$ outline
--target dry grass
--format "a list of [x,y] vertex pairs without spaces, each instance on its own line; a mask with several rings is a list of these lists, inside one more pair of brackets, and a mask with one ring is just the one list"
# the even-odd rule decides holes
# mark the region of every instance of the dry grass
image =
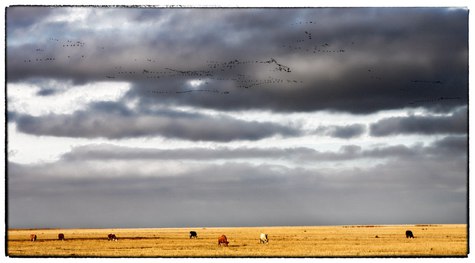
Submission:
[[[395,225],[393,226],[359,226],[258,227],[226,228],[181,228],[149,229],[64,229],[8,230],[8,256],[15,256],[113,257],[331,257],[348,256],[352,257],[369,256],[467,256],[467,225]],[[225,234],[230,242],[228,247],[218,247],[217,239],[221,234]],[[269,244],[259,244],[259,236],[261,232],[267,233],[269,237]],[[115,242],[107,240],[107,233],[115,233],[119,240]],[[414,232],[415,239],[406,239],[405,232],[408,228]],[[198,232],[198,239],[189,239],[189,230],[194,230]],[[39,237],[36,242],[29,241],[30,233],[34,233]],[[65,233],[65,241],[57,240],[58,233]]]

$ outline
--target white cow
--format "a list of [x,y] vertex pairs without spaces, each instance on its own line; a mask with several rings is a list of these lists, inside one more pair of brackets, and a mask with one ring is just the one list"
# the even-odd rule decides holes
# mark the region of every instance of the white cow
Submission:
[[261,233],[260,236],[260,243],[265,244],[267,244],[269,240],[268,237],[268,235],[264,233]]

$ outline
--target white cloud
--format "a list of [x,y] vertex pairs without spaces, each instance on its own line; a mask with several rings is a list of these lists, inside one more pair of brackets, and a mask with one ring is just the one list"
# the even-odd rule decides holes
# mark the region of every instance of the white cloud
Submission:
[[194,79],[192,80],[187,81],[188,85],[190,85],[192,87],[198,87],[200,86],[205,82],[199,79]]
[[[8,99],[9,101],[8,110],[35,116],[50,114],[69,114],[73,112],[84,108],[92,102],[99,101],[116,101],[123,96],[126,91],[130,88],[130,84],[125,82],[95,82],[77,86],[57,80],[44,81],[40,84],[26,83],[8,83]],[[47,96],[39,96],[36,94],[43,89],[51,89],[55,91],[55,94]]]
[[57,15],[51,16],[44,22],[64,22],[74,24],[82,24],[80,22],[85,20],[90,14],[92,10],[87,8],[66,8],[67,12],[58,13]]

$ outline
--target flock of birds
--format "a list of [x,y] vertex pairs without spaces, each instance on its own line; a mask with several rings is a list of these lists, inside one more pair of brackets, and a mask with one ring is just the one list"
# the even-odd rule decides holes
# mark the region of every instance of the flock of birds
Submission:
[[[23,61],[25,63],[37,63],[52,62],[57,61],[56,56],[52,54],[48,54],[48,52],[43,48],[36,48],[34,57],[25,58]],[[49,41],[57,42],[61,48],[71,51],[72,49],[79,50],[79,48],[83,48],[85,46],[85,42],[79,41],[68,40],[62,41],[56,38],[49,38]],[[84,59],[87,57],[83,49],[83,52],[75,55],[71,54],[67,55],[67,59],[71,60],[72,59]]]
[[[267,66],[270,72],[275,72],[292,73],[290,67],[278,62],[274,57],[267,60],[246,60],[232,59],[227,61],[207,60],[205,66],[206,70],[188,70],[166,67],[159,70],[144,68],[140,70],[127,70],[122,67],[114,67],[115,71],[105,76],[107,79],[115,79],[128,78],[132,76],[136,76],[145,79],[172,79],[195,80],[199,81],[199,86],[204,85],[208,85],[214,81],[233,81],[237,88],[243,88],[247,89],[258,86],[264,85],[281,84],[293,85],[304,82],[291,78],[281,78],[270,76],[266,78],[257,79],[248,74],[239,73],[246,67],[251,66],[257,67],[262,66]],[[232,91],[220,91],[216,89],[209,89],[197,88],[191,89],[174,91],[166,90],[150,90],[149,92],[153,94],[187,94],[195,92],[200,93],[207,92],[207,93],[227,95]],[[155,62],[156,60],[147,57],[148,62]]]
[[[153,95],[204,93],[226,95],[231,94],[231,90],[219,90],[210,86],[211,82],[222,81],[231,81],[235,83],[234,87],[247,89],[259,87],[264,87],[301,85],[305,81],[293,78],[291,67],[271,57],[267,59],[240,59],[236,58],[225,61],[209,60],[202,64],[199,70],[180,69],[169,67],[157,67],[157,59],[149,57],[141,60],[135,57],[133,62],[142,62],[140,70],[135,66],[116,66],[104,77],[110,80],[145,79],[152,80],[166,79],[195,80],[199,81],[196,87],[179,90],[154,89],[147,91]],[[316,21],[297,21],[290,26],[296,27],[301,37],[280,46],[286,50],[294,52],[305,52],[305,54],[343,54],[347,52],[345,48],[336,46],[328,42],[315,40],[313,36],[311,26],[315,25]],[[49,41],[56,43],[56,47],[75,52],[61,52],[57,54],[67,53],[66,57],[59,58],[50,54],[43,48],[35,48],[35,56],[23,59],[23,63],[52,63],[58,61],[70,60],[76,62],[86,59],[86,43],[82,41],[68,40],[61,40],[57,38],[49,38]],[[416,100],[408,103],[412,104],[462,99],[459,97],[440,96],[435,98]],[[443,85],[441,80],[411,80],[412,85]],[[367,77],[378,82],[383,79],[382,75],[377,73],[374,69],[367,69]],[[255,72],[272,72],[266,77],[257,77],[243,73],[248,71],[249,67]],[[106,46],[99,46],[98,49],[105,50]],[[356,45],[352,40],[349,45]]]
[[[299,52],[303,52],[307,55],[309,54],[313,55],[328,54],[342,54],[346,52],[344,48],[329,44],[328,42],[323,41],[319,41],[313,40],[312,33],[310,27],[317,23],[314,21],[298,21],[300,22],[293,23],[292,26],[298,26],[301,33],[301,37],[290,42],[282,44],[281,47],[288,51]],[[352,40],[351,45],[355,44]]]

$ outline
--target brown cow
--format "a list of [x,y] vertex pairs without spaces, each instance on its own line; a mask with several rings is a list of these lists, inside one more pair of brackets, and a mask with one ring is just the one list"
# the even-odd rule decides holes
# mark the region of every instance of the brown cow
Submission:
[[218,239],[218,246],[221,246],[221,244],[225,244],[223,245],[227,247],[229,242],[227,241],[227,237],[225,235],[221,235]]
[[118,239],[115,234],[108,234],[108,241],[118,241]]
[[35,234],[31,234],[30,237],[30,241],[36,241],[37,239],[37,235]]
[[63,233],[59,233],[58,235],[58,239],[64,241],[65,239],[65,238]]

